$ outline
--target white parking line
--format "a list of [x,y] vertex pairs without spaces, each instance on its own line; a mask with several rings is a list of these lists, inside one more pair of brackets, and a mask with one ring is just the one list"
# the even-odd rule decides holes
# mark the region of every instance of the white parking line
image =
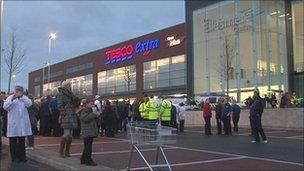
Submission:
[[[106,144],[121,143],[126,143],[126,141],[116,141],[112,142],[93,142],[93,146],[95,144]],[[56,146],[60,146],[60,144],[58,143],[56,144],[45,144],[35,145],[38,147],[49,147]],[[70,144],[73,146],[74,145],[83,145],[82,141],[81,143],[74,143]]]
[[[260,157],[253,157],[245,155],[234,154],[230,153],[220,152],[205,150],[196,149],[181,147],[177,147],[177,149],[182,149],[191,151],[202,152],[210,153],[214,154],[227,155],[238,157],[243,157],[253,159],[267,161],[275,162],[279,163],[295,165],[300,166],[304,166],[303,163],[290,162],[286,161],[279,160],[273,159],[264,158]],[[174,146],[166,146],[169,147],[176,147]]]
[[[188,162],[180,163],[170,164],[171,167],[178,166],[185,166],[190,165],[201,164],[208,163],[219,162],[224,161],[237,160],[242,159],[247,157],[239,156],[241,157],[232,157],[217,159],[206,160],[202,161]],[[148,167],[140,167],[136,168],[132,168],[129,170],[139,170],[148,169]],[[123,169],[120,171],[124,171],[127,169]],[[164,167],[166,167],[165,165]]]
[[292,138],[290,139],[295,138],[303,139],[304,137],[303,135],[299,135],[295,136],[290,136],[285,138]]
[[[304,164],[302,163],[291,162],[279,160],[273,159],[264,158],[260,157],[253,157],[245,155],[242,155],[230,153],[220,152],[207,150],[195,149],[190,148],[180,147],[170,145],[164,146],[164,147],[168,148],[177,149],[190,150],[188,151],[204,152],[214,154],[225,155],[237,157],[241,157],[253,159],[258,160],[274,162],[279,163],[295,165],[300,166],[304,166]],[[118,138],[114,138],[117,140],[128,141],[129,143],[129,140],[122,139]],[[281,130],[280,132],[282,132]],[[281,136],[280,138],[282,138]],[[130,152],[129,150],[128,152]]]
[[[93,155],[109,154],[115,154],[126,153],[130,153],[131,149],[130,150],[126,150],[114,151],[110,151],[96,152],[92,152]],[[156,148],[147,148],[149,149],[145,149],[139,150],[142,152],[152,151],[156,151]],[[176,147],[169,147],[167,148],[163,148],[164,150],[179,149]],[[78,156],[83,154],[81,153],[75,153],[71,154],[71,156]],[[136,151],[133,152],[137,153]]]
[[[272,134],[270,133],[284,133],[288,131],[265,131],[266,135],[268,133]],[[251,133],[252,132],[248,132],[244,133],[236,134],[237,135],[250,135]]]
[[130,142],[130,140],[126,139],[119,138],[109,137],[104,137],[102,138],[113,140],[122,140],[120,141]]

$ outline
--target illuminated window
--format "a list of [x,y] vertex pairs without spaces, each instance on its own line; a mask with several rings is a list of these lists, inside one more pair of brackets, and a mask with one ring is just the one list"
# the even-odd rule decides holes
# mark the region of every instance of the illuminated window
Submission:
[[40,97],[40,85],[36,85],[38,86],[34,86],[34,96],[36,97]]
[[136,90],[136,69],[135,65],[130,65],[132,66],[123,67],[106,71],[100,72],[98,74],[98,94],[104,95],[105,94],[114,94],[128,91],[128,82],[129,84],[129,90],[132,91]]
[[71,85],[72,92],[76,95],[85,96],[93,95],[92,89],[93,81],[93,75],[91,74],[83,76],[82,76],[69,79],[67,80],[70,81]]
[[166,87],[178,86],[185,85],[186,83],[186,68],[185,55],[179,55],[181,56],[176,56],[153,61],[145,62],[144,65],[144,90]]

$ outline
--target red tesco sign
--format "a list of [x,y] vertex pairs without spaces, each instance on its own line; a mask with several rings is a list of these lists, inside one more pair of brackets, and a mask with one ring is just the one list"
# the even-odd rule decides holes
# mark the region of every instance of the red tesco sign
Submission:
[[107,51],[106,50],[106,55],[109,61],[110,60],[120,58],[125,56],[132,55],[134,51],[133,45],[131,44],[127,45],[111,50]]

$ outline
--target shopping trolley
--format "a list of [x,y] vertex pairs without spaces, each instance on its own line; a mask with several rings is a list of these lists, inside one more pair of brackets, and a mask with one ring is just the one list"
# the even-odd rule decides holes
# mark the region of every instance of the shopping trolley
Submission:
[[[128,137],[131,141],[132,146],[128,165],[127,170],[130,170],[131,160],[132,162],[133,151],[137,151],[149,169],[149,170],[153,171],[153,168],[168,167],[170,171],[172,170],[167,158],[162,147],[164,145],[173,144],[177,143],[176,142],[177,129],[169,127],[160,125],[155,122],[145,121],[136,121],[134,122],[130,122],[128,125]],[[156,160],[154,165],[152,165],[147,161],[145,157],[141,151],[140,146],[152,146],[156,147]],[[159,151],[160,151],[164,158],[166,163],[164,164],[158,164]]]

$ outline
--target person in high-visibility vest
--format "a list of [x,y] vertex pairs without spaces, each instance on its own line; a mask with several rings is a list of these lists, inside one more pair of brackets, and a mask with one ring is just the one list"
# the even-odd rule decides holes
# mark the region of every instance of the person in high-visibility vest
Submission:
[[158,112],[159,110],[158,105],[156,101],[152,95],[149,100],[146,104],[146,111],[148,115],[148,120],[151,121],[156,121],[158,117]]
[[172,106],[171,102],[166,98],[168,97],[164,97],[161,103],[160,109],[161,117],[162,125],[166,125],[168,126],[170,125],[171,117],[171,110]]
[[143,98],[141,101],[139,108],[140,113],[141,117],[143,120],[147,120],[148,118],[148,114],[146,108],[146,104],[149,99],[147,98]]

